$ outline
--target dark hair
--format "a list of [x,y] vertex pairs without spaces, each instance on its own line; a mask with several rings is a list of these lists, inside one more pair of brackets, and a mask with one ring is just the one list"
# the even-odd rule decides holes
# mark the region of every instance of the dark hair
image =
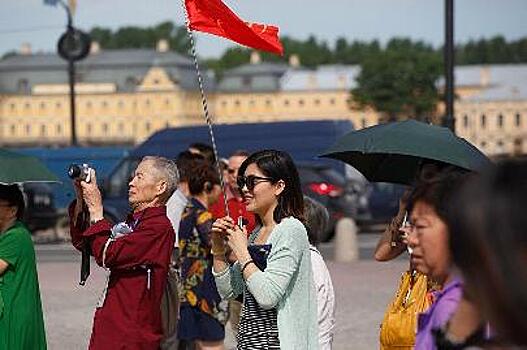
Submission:
[[19,186],[15,184],[11,185],[6,185],[0,184],[0,199],[5,201],[11,206],[16,206],[17,210],[16,216],[18,220],[22,220],[24,216],[25,208],[25,203],[23,194]]
[[205,162],[205,159],[203,155],[190,152],[187,150],[180,153],[177,158],[176,162],[179,172],[180,177],[180,181],[184,182],[188,182],[189,177],[192,175],[192,171],[193,163],[200,160]]
[[240,149],[233,152],[233,153],[229,155],[229,159],[231,157],[249,157],[250,153],[249,152],[245,150]]
[[527,323],[525,319],[527,312],[527,272],[526,268],[527,254],[527,161],[507,161],[485,171],[478,177],[470,180],[454,199],[454,205],[448,213],[448,220],[451,232],[450,246],[454,262],[462,271],[468,292],[478,305],[495,330],[499,339],[517,345],[527,345]]
[[220,181],[216,170],[214,166],[208,162],[204,160],[196,160],[192,162],[192,176],[189,177],[187,181],[188,181],[189,193],[192,195],[197,195],[205,191],[211,191],[214,184],[215,185],[219,185]]
[[278,198],[278,204],[274,211],[273,216],[274,220],[279,224],[283,218],[292,216],[304,222],[304,209],[303,196],[297,169],[290,155],[285,152],[276,150],[262,150],[252,154],[240,165],[239,174],[244,175],[247,168],[250,164],[255,164],[266,177],[270,177],[272,183],[276,183],[280,180],[284,181],[285,185],[284,189]]
[[437,171],[423,174],[419,177],[417,182],[409,194],[407,208],[408,212],[411,212],[417,201],[422,201],[431,206],[442,221],[446,222],[448,209],[452,204],[452,197],[461,187],[466,180],[468,175],[467,171],[461,169],[453,166],[449,166]]
[[308,233],[308,237],[310,244],[315,245],[319,243],[319,238],[320,234],[326,231],[328,226],[329,220],[329,215],[328,211],[324,205],[314,199],[304,195],[304,215],[305,219],[304,224]]
[[190,144],[188,148],[193,148],[199,151],[201,155],[203,155],[207,161],[208,161],[212,164],[216,164],[216,160],[212,146],[209,145],[204,143],[197,142],[195,143]]

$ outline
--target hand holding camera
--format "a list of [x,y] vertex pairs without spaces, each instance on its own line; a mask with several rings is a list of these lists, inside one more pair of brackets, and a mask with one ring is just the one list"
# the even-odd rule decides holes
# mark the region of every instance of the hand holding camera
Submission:
[[101,194],[97,185],[95,170],[86,164],[79,165],[77,164],[72,164],[68,170],[68,174],[73,180],[78,202],[83,201],[88,209],[90,216],[90,221],[95,222],[101,220],[103,217],[103,210]]

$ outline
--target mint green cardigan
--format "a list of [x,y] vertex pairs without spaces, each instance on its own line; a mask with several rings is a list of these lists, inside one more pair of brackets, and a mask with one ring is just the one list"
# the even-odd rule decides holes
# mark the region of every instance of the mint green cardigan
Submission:
[[[284,219],[274,228],[269,237],[267,243],[272,245],[271,251],[268,257],[266,271],[256,271],[245,282],[241,273],[239,262],[222,271],[217,273],[213,271],[218,291],[223,299],[231,299],[248,289],[263,309],[277,308],[277,323],[279,332],[280,348],[286,350],[311,350],[318,349],[317,307],[316,292],[312,275],[309,246],[306,229],[300,221],[292,217]],[[249,244],[253,243],[258,234],[257,230],[249,237]]]

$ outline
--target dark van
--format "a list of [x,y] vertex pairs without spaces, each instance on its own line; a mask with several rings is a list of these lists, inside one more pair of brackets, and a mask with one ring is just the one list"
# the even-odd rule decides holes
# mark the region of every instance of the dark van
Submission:
[[[343,163],[328,159],[321,159],[316,156],[334,143],[337,138],[352,130],[352,122],[340,120],[325,120],[323,121],[303,121],[214,125],[214,131],[220,157],[225,157],[239,149],[244,149],[250,152],[269,148],[283,150],[290,153],[298,166],[304,192],[325,204],[332,217],[331,223],[350,212],[351,203],[346,203],[344,194],[346,183]],[[131,174],[143,156],[156,155],[174,159],[192,143],[199,142],[210,144],[209,130],[207,126],[186,127],[165,129],[156,133],[129,153],[107,177],[104,186],[104,205],[107,217],[116,220],[121,220],[129,210],[127,201],[128,191],[128,182]]]

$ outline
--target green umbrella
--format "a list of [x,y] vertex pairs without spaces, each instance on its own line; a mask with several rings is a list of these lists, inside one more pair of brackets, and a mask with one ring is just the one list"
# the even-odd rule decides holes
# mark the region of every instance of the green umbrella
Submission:
[[21,154],[3,149],[0,149],[0,183],[5,184],[29,182],[59,182],[58,177],[49,170],[41,161],[34,157]]
[[470,171],[477,171],[491,164],[490,160],[474,146],[462,138],[458,137],[446,128],[411,120],[382,124],[351,132],[338,139],[335,144],[324,152],[321,156],[340,160],[352,166],[361,172],[371,182],[388,182],[404,184],[411,184],[414,180],[418,170],[424,161],[431,160],[457,166]]

